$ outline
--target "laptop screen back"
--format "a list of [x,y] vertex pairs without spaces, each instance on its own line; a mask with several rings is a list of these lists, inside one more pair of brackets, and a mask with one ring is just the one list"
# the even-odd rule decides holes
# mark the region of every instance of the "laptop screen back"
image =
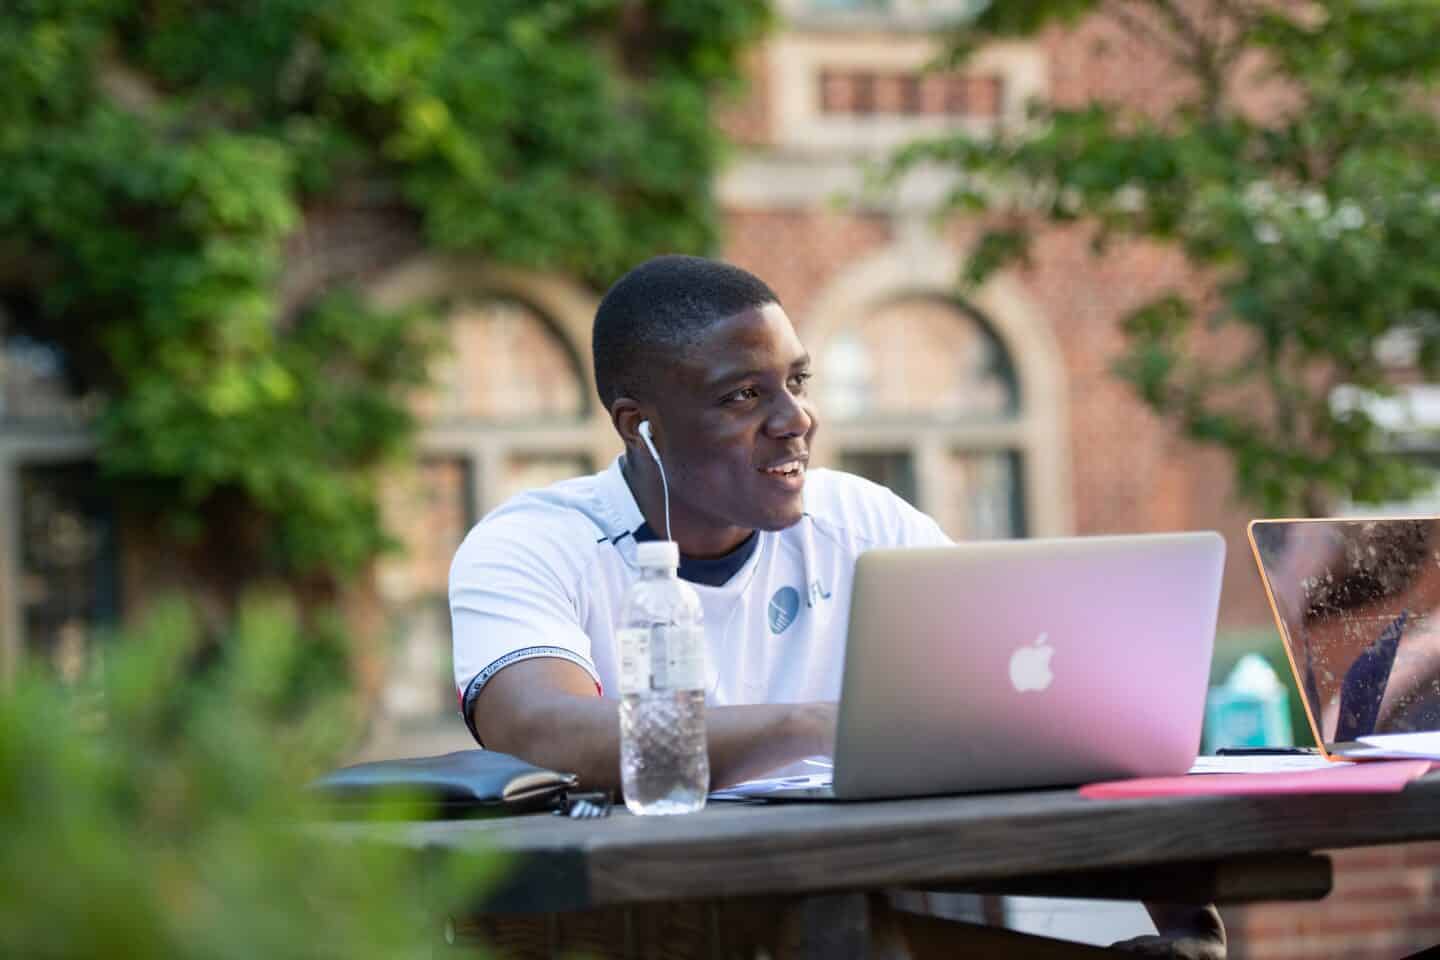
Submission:
[[870,550],[859,556],[855,571],[834,758],[834,792],[845,799],[951,793],[1092,782],[1097,780],[1182,774],[1192,766],[1199,746],[1225,554],[1223,538],[1208,532],[970,542],[947,547]]
[[1362,736],[1440,731],[1440,559],[1440,518],[1257,520],[1250,525],[1250,539],[1315,737],[1330,752],[1349,748]]

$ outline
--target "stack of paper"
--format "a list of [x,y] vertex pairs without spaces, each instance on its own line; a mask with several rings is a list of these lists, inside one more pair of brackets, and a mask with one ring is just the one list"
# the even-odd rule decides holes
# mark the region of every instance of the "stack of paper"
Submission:
[[713,800],[730,800],[763,798],[780,790],[790,791],[804,789],[822,789],[830,787],[833,776],[827,772],[813,774],[759,779],[741,782],[720,790],[712,791],[709,798]]
[[1349,761],[1330,761],[1318,753],[1284,753],[1266,754],[1259,753],[1238,755],[1198,756],[1189,774],[1225,774],[1295,772],[1330,768],[1338,763],[1346,766]]
[[1371,749],[1360,752],[1350,751],[1346,755],[1373,758],[1424,758],[1440,760],[1440,732],[1431,731],[1399,734],[1384,734],[1359,737],[1359,741],[1368,745]]

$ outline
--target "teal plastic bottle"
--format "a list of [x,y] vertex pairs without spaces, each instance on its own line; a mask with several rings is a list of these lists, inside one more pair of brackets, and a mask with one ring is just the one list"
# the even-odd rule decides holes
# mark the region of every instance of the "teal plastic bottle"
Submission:
[[1289,715],[1289,691],[1266,660],[1258,654],[1250,653],[1240,659],[1222,684],[1211,688],[1207,697],[1203,748],[1205,753],[1213,753],[1220,748],[1241,747],[1280,747],[1294,745]]

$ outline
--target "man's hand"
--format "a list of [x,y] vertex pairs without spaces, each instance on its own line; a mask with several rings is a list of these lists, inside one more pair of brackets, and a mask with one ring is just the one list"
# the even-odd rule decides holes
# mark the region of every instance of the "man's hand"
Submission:
[[838,705],[834,702],[814,702],[793,705],[794,712],[792,720],[801,741],[809,744],[805,749],[804,756],[833,756],[834,752],[836,726],[838,718]]
[[1189,936],[1145,935],[1114,943],[1111,948],[1145,957],[1170,958],[1177,960],[1224,960],[1228,948],[1223,940],[1217,941],[1208,936]]
[[1141,956],[1171,958],[1175,960],[1225,960],[1227,949],[1225,929],[1216,908],[1212,905],[1199,906],[1145,903],[1146,907],[1160,932],[1156,935],[1140,936],[1113,944],[1113,949],[1134,953]]

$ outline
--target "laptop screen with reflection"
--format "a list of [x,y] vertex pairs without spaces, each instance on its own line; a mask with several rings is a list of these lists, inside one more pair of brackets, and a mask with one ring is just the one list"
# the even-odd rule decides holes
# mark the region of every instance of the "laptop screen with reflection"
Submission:
[[1259,520],[1250,525],[1250,539],[1316,740],[1331,754],[1352,751],[1361,737],[1440,731],[1440,522],[1440,518],[1385,518],[1373,519]]

